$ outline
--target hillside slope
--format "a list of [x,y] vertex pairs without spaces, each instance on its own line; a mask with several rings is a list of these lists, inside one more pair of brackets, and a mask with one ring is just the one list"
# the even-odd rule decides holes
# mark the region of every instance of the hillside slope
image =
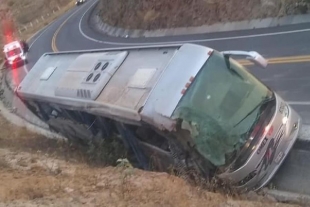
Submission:
[[[74,1],[70,0],[2,0],[0,4],[0,47],[2,48],[4,42],[8,40],[3,36],[10,33],[15,38],[26,39],[30,37],[30,35],[36,32],[46,25],[52,21],[58,16],[69,9],[74,5]],[[1,52],[0,57],[0,64],[1,62],[1,58],[3,55]]]
[[177,177],[163,173],[148,172],[132,168],[114,167],[103,167],[96,161],[95,163],[91,158],[93,154],[88,150],[74,146],[58,141],[49,139],[29,132],[22,128],[16,127],[6,121],[0,115],[0,175],[1,179],[0,192],[0,207],[4,206],[9,207],[33,207],[37,206],[44,207],[52,206],[63,207],[77,207],[81,206],[93,207],[97,206],[120,207],[143,207],[155,207],[159,206],[166,207],[254,207],[295,207],[292,205],[277,203],[265,197],[261,197],[251,194],[250,198],[256,201],[247,201],[216,193],[209,192],[198,187],[191,186],[181,179]]
[[238,21],[260,18],[280,16],[298,13],[295,7],[296,0],[220,0],[136,0],[101,0],[100,5],[101,9],[100,14],[102,20],[112,26],[116,26],[128,29],[145,29],[150,30],[155,29],[179,27],[194,26],[208,25],[221,22]]

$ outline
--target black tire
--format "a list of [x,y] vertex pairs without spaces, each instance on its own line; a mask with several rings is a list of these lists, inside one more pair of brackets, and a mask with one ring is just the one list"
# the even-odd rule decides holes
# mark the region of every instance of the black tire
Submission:
[[22,42],[24,51],[27,52],[29,51],[29,47],[27,43],[24,41]]
[[29,50],[29,48],[27,44],[25,46],[24,52],[25,51],[26,54]]

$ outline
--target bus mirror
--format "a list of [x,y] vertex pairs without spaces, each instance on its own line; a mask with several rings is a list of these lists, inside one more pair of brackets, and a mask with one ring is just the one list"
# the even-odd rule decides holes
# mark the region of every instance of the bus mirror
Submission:
[[261,66],[262,68],[266,68],[268,63],[268,61],[258,53],[254,51],[250,51],[252,52],[249,52],[249,56],[245,59],[247,59],[256,64],[257,65]]
[[268,62],[265,58],[255,51],[249,51],[251,52],[243,51],[223,51],[222,54],[227,55],[245,56],[246,56],[246,59],[263,68],[266,68],[268,63]]

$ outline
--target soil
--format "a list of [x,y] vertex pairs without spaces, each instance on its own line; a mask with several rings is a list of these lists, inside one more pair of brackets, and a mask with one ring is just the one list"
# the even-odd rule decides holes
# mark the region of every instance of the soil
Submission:
[[246,20],[259,18],[274,17],[295,14],[301,12],[295,7],[297,0],[213,0],[130,0],[101,0],[100,5],[100,10],[99,14],[104,22],[111,25],[128,29],[141,29],[148,30],[168,28],[210,25],[215,23]]
[[84,149],[69,145],[63,141],[46,138],[10,124],[0,115],[0,175],[1,179],[0,192],[0,206],[30,207],[39,206],[56,206],[60,207],[81,206],[146,206],[150,207],[155,206],[169,206],[186,207],[191,206],[228,207],[273,207],[277,206],[290,207],[294,205],[283,204],[274,202],[271,198],[259,196],[253,193],[247,197],[251,201],[240,198],[233,198],[229,196],[217,193],[212,193],[190,185],[180,178],[166,173],[162,173],[148,172],[136,169],[129,166],[118,166],[114,167],[110,166],[103,167],[90,161],[90,154]]

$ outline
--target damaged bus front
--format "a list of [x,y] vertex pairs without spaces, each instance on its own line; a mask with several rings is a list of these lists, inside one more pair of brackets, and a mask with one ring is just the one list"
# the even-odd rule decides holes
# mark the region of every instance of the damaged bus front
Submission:
[[238,55],[246,56],[259,65],[265,67],[267,62],[256,52],[229,51],[220,53],[214,50],[195,77],[191,77],[182,91],[182,96],[170,116],[172,120],[177,120],[174,130],[176,135],[187,141],[188,148],[194,149],[214,167],[216,175],[239,189],[258,189],[265,185],[273,176],[292,147],[297,137],[301,124],[301,118],[282,98],[252,75],[248,70],[229,56]]

